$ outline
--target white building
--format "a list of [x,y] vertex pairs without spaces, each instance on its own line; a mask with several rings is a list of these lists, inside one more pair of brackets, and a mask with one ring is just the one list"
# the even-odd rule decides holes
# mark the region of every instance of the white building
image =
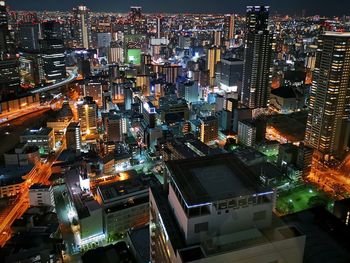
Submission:
[[52,186],[51,186],[35,184],[30,187],[29,192],[29,196],[30,206],[50,206],[54,207],[55,206],[54,199],[53,190]]
[[276,224],[272,214],[275,202],[275,194],[273,190],[263,189],[245,166],[231,154],[221,154],[215,156],[173,161],[167,162],[167,171],[170,183],[168,192],[157,186],[151,187],[150,196],[151,224],[150,222],[151,262],[231,262],[240,263],[255,262],[268,263],[272,262],[295,263],[303,262],[305,236],[294,226],[287,226],[281,223]]

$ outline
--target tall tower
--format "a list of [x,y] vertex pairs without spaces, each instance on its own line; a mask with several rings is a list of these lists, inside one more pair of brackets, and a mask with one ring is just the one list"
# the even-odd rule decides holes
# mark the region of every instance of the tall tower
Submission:
[[215,46],[208,49],[207,58],[207,70],[209,70],[210,84],[213,85],[215,77],[215,71],[216,65],[221,59],[221,50],[219,47],[215,47]]
[[243,104],[252,109],[263,108],[267,108],[269,103],[269,99],[271,80],[272,48],[272,36],[267,29],[268,21],[268,6],[247,6],[247,16],[246,20],[247,24],[245,44],[243,78],[242,96],[241,97]]
[[74,21],[74,31],[75,37],[78,42],[79,47],[86,48],[90,48],[91,44],[91,27],[90,14],[89,16],[90,10],[85,6],[80,5],[76,8],[73,9]]
[[157,17],[157,38],[159,39],[163,36],[162,27],[163,18],[161,17]]
[[0,101],[6,100],[11,98],[15,98],[21,91],[20,85],[19,64],[18,58],[14,52],[13,42],[9,33],[8,18],[7,10],[5,2],[0,0]]
[[229,15],[225,15],[224,27],[224,31],[226,40],[230,40],[234,39],[235,31],[235,15],[233,14],[227,14]]
[[8,47],[7,43],[9,38],[8,21],[6,6],[5,1],[0,1],[0,49],[2,54],[8,51]]
[[78,105],[78,116],[80,121],[81,127],[81,132],[84,134],[88,135],[92,135],[96,134],[97,130],[97,105],[93,99],[92,97],[84,97],[84,101],[79,102]]
[[349,136],[350,84],[350,32],[343,33],[333,32],[327,32],[318,38],[318,49],[316,55],[316,62],[314,72],[309,104],[309,111],[306,129],[305,142],[310,146],[316,150],[316,155],[322,159],[327,160],[336,157],[342,157],[344,153]]

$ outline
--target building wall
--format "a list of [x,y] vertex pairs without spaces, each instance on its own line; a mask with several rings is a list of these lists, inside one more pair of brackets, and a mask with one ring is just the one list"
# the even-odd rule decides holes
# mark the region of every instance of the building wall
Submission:
[[54,203],[53,189],[50,187],[51,188],[37,189],[30,189],[29,192],[29,196],[30,206],[52,206],[56,205]]

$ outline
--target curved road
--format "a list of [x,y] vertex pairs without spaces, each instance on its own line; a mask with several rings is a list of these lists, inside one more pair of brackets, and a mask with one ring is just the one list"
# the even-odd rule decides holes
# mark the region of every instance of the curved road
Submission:
[[67,72],[69,75],[69,77],[62,81],[48,86],[36,88],[30,91],[30,92],[34,94],[37,93],[44,92],[55,89],[70,83],[74,81],[77,77],[78,76],[77,69],[73,69],[75,70],[67,70]]

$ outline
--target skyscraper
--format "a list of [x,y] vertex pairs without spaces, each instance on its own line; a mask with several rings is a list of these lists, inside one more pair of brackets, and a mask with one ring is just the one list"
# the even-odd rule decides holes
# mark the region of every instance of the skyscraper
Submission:
[[32,23],[24,23],[20,25],[19,26],[19,44],[22,49],[27,50],[33,51],[39,49],[39,39],[41,36],[41,25],[42,24],[30,22]]
[[224,26],[225,38],[228,40],[230,40],[234,38],[235,32],[235,18],[234,14],[227,14],[229,15],[225,15],[225,21]]
[[83,102],[78,103],[78,115],[80,120],[82,133],[89,135],[91,134],[95,134],[97,130],[97,104],[94,102],[92,97],[85,97]]
[[90,10],[85,6],[80,5],[76,8],[73,9],[74,21],[73,19],[74,26],[73,24],[75,38],[78,43],[78,46],[84,48],[90,48],[91,44],[91,29],[90,16],[89,14]]
[[71,122],[68,126],[66,132],[66,144],[68,149],[73,151],[80,152],[81,148],[81,134],[80,123],[78,122]]
[[5,1],[0,1],[0,101],[6,100],[15,97],[20,91],[20,87],[19,64],[18,59],[15,54],[13,50],[13,44],[9,33],[7,12],[6,7]]
[[221,59],[221,49],[218,47],[212,47],[208,49],[207,58],[207,70],[209,70],[210,83],[212,86],[214,81],[215,75],[215,71],[216,65]]
[[8,51],[8,46],[7,44],[9,40],[9,36],[8,23],[7,13],[5,1],[0,1],[0,50],[2,54]]
[[316,150],[316,155],[322,159],[327,160],[333,157],[342,157],[349,137],[349,120],[350,72],[350,33],[327,32],[318,38],[318,47],[309,104],[309,111],[306,130],[305,140],[307,144]]
[[271,77],[272,49],[272,36],[267,29],[268,17],[268,6],[247,6],[247,19],[246,17],[247,26],[245,44],[244,61],[242,93],[242,103],[250,108],[265,108],[268,106],[270,89]]

